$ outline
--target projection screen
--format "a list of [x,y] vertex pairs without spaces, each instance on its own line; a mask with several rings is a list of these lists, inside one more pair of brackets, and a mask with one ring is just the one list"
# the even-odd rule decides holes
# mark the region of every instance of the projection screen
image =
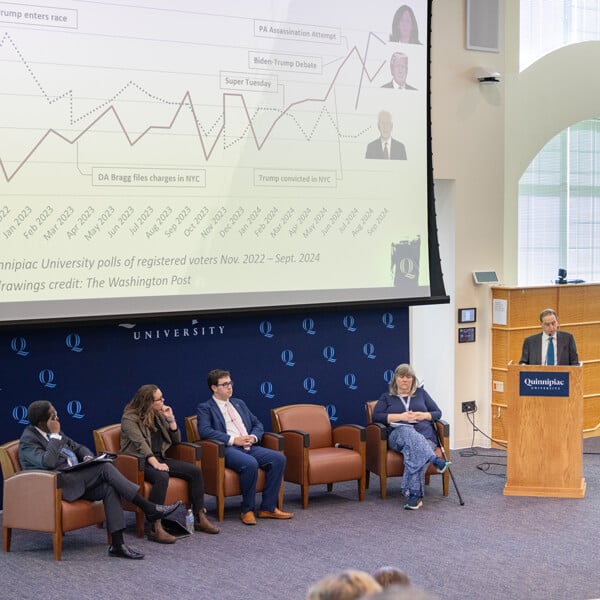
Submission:
[[52,319],[386,301],[408,303],[439,301],[445,294],[439,268],[433,201],[429,123],[429,0],[363,2],[334,0],[102,1],[56,1],[0,4],[0,322]]

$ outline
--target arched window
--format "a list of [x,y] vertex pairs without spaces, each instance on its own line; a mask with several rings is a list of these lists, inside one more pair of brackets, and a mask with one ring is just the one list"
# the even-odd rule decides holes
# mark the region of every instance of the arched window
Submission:
[[594,0],[521,0],[520,7],[520,70],[524,70],[538,59],[552,51],[573,43],[596,40],[600,40],[600,1]]
[[[564,130],[551,140],[546,145],[532,161],[519,182],[518,237],[518,285],[549,284],[557,279],[559,267],[566,269],[568,280],[600,281],[600,123],[596,119],[581,122]],[[570,44],[600,39],[600,0],[520,0],[520,69],[525,69],[548,53]]]

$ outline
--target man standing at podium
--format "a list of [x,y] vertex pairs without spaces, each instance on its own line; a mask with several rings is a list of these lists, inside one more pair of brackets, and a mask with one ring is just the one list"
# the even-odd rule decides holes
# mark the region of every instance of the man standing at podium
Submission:
[[558,319],[554,310],[549,308],[541,311],[540,318],[542,332],[525,338],[523,343],[522,354],[518,364],[539,365],[579,365],[579,360],[576,345],[573,335],[565,331],[558,331]]

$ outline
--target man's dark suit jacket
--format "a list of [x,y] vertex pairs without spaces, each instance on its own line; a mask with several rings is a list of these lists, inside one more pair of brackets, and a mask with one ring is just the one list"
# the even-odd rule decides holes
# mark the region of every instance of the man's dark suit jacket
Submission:
[[[382,147],[381,138],[379,138],[368,144],[366,151],[365,159],[384,159],[383,149]],[[391,137],[390,152],[390,160],[406,160],[405,145]]]
[[[383,88],[394,88],[394,83],[392,79],[391,81],[381,86]],[[416,90],[417,88],[405,83],[404,88],[401,89],[410,90]]]
[[[198,431],[200,438],[209,439],[214,439],[228,445],[229,437],[227,433],[225,420],[221,411],[215,400],[212,398],[206,402],[200,403],[197,408],[197,421]],[[239,414],[244,424],[249,435],[254,435],[260,444],[264,432],[264,428],[262,424],[242,400],[233,397],[229,400]]]
[[[89,449],[69,438],[61,432],[62,440],[52,438],[48,440],[32,425],[28,425],[24,430],[21,436],[19,446],[19,460],[23,469],[59,470],[69,465],[67,459],[61,452],[62,448],[66,447],[75,453],[79,461],[83,461],[85,456],[95,456]],[[78,475],[76,471],[66,473],[62,473],[61,480],[62,496],[64,500],[71,502],[83,496],[86,490],[84,479]]]
[[[579,365],[579,360],[575,342],[573,335],[565,331],[558,330],[556,334],[556,346],[557,350],[556,365]],[[542,352],[542,332],[528,337],[523,341],[522,355],[519,361],[520,364],[539,365],[543,365]]]

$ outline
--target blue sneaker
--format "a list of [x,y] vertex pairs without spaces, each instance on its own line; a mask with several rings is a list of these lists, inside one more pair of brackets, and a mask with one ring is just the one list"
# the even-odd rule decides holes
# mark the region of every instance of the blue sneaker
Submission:
[[435,459],[431,461],[433,465],[439,473],[444,473],[447,469],[452,463],[441,458],[437,457]]
[[404,506],[404,509],[411,510],[417,510],[422,507],[423,503],[421,498],[418,496],[410,495],[407,501]]

